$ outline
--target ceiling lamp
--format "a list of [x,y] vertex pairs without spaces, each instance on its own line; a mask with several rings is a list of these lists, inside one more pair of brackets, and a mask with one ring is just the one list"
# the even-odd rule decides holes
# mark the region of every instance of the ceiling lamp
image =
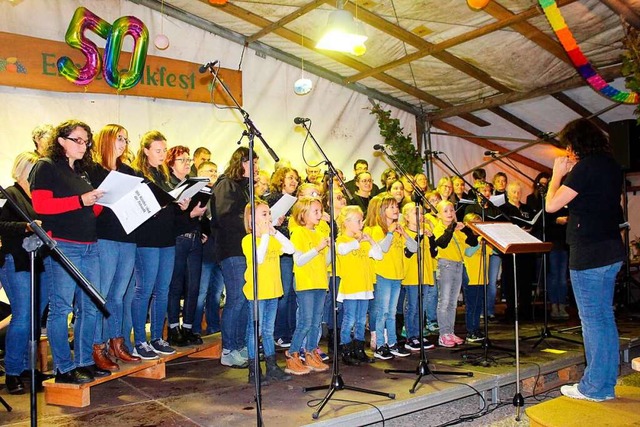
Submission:
[[365,53],[366,49],[364,42],[367,40],[362,23],[355,20],[353,15],[350,11],[344,10],[344,1],[338,1],[337,10],[330,13],[323,35],[317,43],[315,48],[355,54],[359,56]]

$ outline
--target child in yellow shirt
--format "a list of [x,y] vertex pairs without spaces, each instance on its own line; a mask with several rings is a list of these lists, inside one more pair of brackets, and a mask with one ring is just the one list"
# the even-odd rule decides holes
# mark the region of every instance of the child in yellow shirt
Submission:
[[[292,254],[294,250],[292,243],[283,235],[273,227],[269,206],[264,200],[256,199],[255,213],[256,217],[255,222],[257,269],[257,293],[259,317],[258,322],[266,360],[266,378],[262,378],[261,372],[257,373],[265,384],[270,380],[279,381],[286,381],[292,378],[281,370],[276,363],[274,335],[273,336],[278,299],[283,293],[283,288],[280,273],[280,255],[284,253]],[[254,300],[253,271],[253,253],[251,221],[251,206],[247,205],[244,215],[245,225],[248,234],[242,239],[242,249],[247,261],[247,268],[245,272],[245,284],[243,288],[243,292],[249,301]],[[249,321],[247,325],[246,338],[249,360],[249,384],[254,381],[256,373],[254,369],[255,350],[254,333],[254,316],[253,303],[249,303]]]

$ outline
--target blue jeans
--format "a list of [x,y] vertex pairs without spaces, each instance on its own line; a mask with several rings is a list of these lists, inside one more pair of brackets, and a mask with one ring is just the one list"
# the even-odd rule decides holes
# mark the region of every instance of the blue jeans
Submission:
[[568,251],[561,248],[557,249],[553,248],[549,254],[549,263],[547,273],[547,288],[549,301],[553,304],[566,304],[566,302],[568,291],[567,281],[568,265]]
[[223,349],[228,350],[240,350],[246,346],[246,337],[247,323],[249,314],[247,311],[248,307],[247,300],[242,289],[245,283],[244,274],[247,267],[245,256],[239,257],[230,257],[221,261],[221,267],[225,285],[226,293],[225,306],[222,315],[222,341]]
[[460,292],[464,274],[464,263],[444,259],[438,259],[438,278],[437,276],[438,296],[437,315],[440,335],[453,334],[456,312],[458,296]]
[[189,326],[193,326],[200,285],[200,281],[202,265],[202,244],[199,233],[194,233],[191,238],[183,235],[177,236],[176,240],[174,266],[169,288],[169,296],[167,312],[169,325],[179,324],[180,308],[180,301],[184,294],[184,302],[182,310],[183,320],[183,324]]
[[206,333],[208,335],[220,331],[220,304],[221,298],[224,288],[224,281],[221,268],[219,264],[213,261],[203,261],[201,272],[199,293],[195,311],[193,330],[194,333],[200,333],[202,321],[203,313],[205,314],[207,326]]
[[425,304],[424,308],[426,312],[426,318],[428,323],[437,323],[437,316],[438,294],[438,285],[428,286],[427,284],[426,289]]
[[489,317],[495,315],[495,305],[497,290],[497,282],[500,269],[502,263],[502,259],[501,255],[497,254],[493,254],[489,256],[489,265],[488,274],[489,278],[487,292],[487,298],[488,302],[487,307],[487,313]]
[[296,295],[294,288],[293,261],[293,257],[289,255],[284,255],[280,257],[281,276],[283,287],[283,294],[278,303],[274,336],[278,339],[282,338],[286,342],[291,340],[296,327],[296,312],[297,310]]
[[396,308],[396,314],[404,314],[404,310],[406,297],[406,290],[405,286],[401,286],[401,287]]
[[579,391],[587,397],[599,399],[614,396],[614,391],[619,365],[619,339],[613,309],[613,299],[616,276],[621,267],[622,261],[607,266],[584,270],[570,270],[571,282],[577,305],[582,327],[586,361],[586,368],[578,387]]
[[484,303],[484,287],[481,285],[472,285],[466,284],[463,288],[465,303],[465,318],[466,328],[468,333],[477,333],[480,329],[480,315],[483,311]]
[[[47,326],[48,337],[54,364],[54,372],[56,368],[60,373],[65,373],[77,367],[82,367],[94,364],[92,349],[96,327],[97,307],[60,262],[56,260],[57,256],[51,255],[45,259],[45,269],[50,273],[49,300],[49,310]],[[84,275],[95,288],[99,288],[100,278],[100,262],[99,249],[97,243],[86,244],[58,241],[57,246],[66,256]],[[68,315],[73,310],[76,315],[74,327],[74,359],[71,355],[68,338]]]
[[376,274],[376,290],[377,294],[375,297],[377,311],[376,326],[375,330],[376,334],[376,348],[385,344],[384,339],[384,330],[387,329],[387,337],[389,346],[397,343],[396,326],[396,319],[395,319],[397,303],[399,296],[401,285],[401,280],[397,280],[384,278]]
[[[419,289],[418,285],[410,285],[408,286],[403,286],[406,295],[404,307],[404,320],[406,332],[408,338],[420,336],[419,321]],[[423,299],[423,310],[425,309],[428,289],[434,286],[422,285]]]
[[366,316],[369,303],[369,300],[355,300],[345,299],[342,304],[343,306],[343,315],[342,326],[340,334],[340,342],[342,345],[351,343],[351,335],[352,327],[354,330],[354,338],[358,341],[364,341],[365,337],[365,330]]
[[100,273],[101,293],[107,300],[106,306],[111,316],[105,319],[100,311],[96,323],[96,333],[94,339],[94,344],[104,343],[109,339],[123,336],[122,331],[122,323],[124,307],[124,297],[132,277],[135,263],[136,244],[99,239],[98,244],[100,252]]
[[377,286],[374,282],[374,299],[370,300],[368,305],[369,325],[369,329],[372,333],[376,331],[376,322],[378,314],[377,291]]
[[[0,280],[6,292],[11,308],[11,320],[6,332],[5,343],[10,345],[5,345],[5,370],[7,375],[19,376],[24,370],[29,369],[29,359],[28,344],[30,339],[31,323],[30,315],[31,311],[31,276],[29,271],[16,272],[14,259],[12,255],[6,254],[4,266],[0,270]],[[36,304],[39,316],[36,320],[36,325],[40,324],[39,319],[43,313],[48,301],[48,278],[45,271],[37,275],[36,288],[38,300]],[[40,332],[38,327],[36,338]]]
[[167,309],[168,293],[174,264],[175,246],[161,248],[145,247],[137,247],[136,252],[135,270],[136,280],[135,293],[132,305],[132,315],[135,343],[146,342],[145,325],[150,306],[151,334],[151,341],[163,338],[163,330]]
[[307,350],[312,350],[316,348],[320,337],[321,323],[326,291],[322,289],[296,291],[297,298],[298,310],[297,317],[298,323],[292,338],[291,345],[294,352],[301,348],[306,338]]
[[[258,309],[259,313],[258,322],[259,334],[262,338],[262,341],[265,357],[267,357],[275,355],[274,326],[278,302],[277,298],[263,300],[258,300]],[[247,345],[248,355],[249,359],[255,359],[254,325],[253,306],[253,300],[248,302],[249,310],[249,318],[246,327],[246,333],[245,338]]]

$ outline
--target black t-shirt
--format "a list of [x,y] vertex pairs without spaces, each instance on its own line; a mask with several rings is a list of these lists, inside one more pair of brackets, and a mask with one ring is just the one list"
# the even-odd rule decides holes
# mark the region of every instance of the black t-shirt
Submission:
[[[51,234],[54,239],[60,239],[77,242],[97,242],[96,218],[92,206],[86,207],[81,206],[79,196],[94,189],[90,181],[87,173],[74,171],[66,159],[54,161],[48,158],[42,158],[35,165],[30,174],[29,178],[34,207],[39,217],[42,221],[42,227]],[[38,203],[41,199],[42,192],[50,192],[53,198],[41,205],[38,212]]]
[[579,194],[568,204],[569,212],[569,220],[567,230],[567,242],[570,246],[569,268],[575,270],[583,270],[605,266],[624,260],[625,252],[620,233],[619,225],[623,220],[622,210],[620,202],[623,175],[620,167],[612,157],[604,155],[592,155],[580,160],[566,178],[563,185],[572,189]]

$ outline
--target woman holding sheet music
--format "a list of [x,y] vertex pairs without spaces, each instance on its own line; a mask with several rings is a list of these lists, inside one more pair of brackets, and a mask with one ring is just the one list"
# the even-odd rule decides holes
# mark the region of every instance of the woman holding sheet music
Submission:
[[[100,288],[100,265],[96,221],[93,206],[102,195],[102,191],[94,189],[86,172],[92,163],[91,152],[93,137],[90,127],[84,123],[73,119],[59,124],[55,129],[53,141],[47,148],[46,156],[37,162],[29,178],[33,207],[44,228],[57,243],[58,247],[95,287]],[[95,332],[97,307],[87,293],[83,291],[56,256],[50,256],[45,259],[45,268],[50,274],[49,312],[47,328],[57,382],[77,384],[91,382],[96,377],[105,376],[111,373],[97,367],[93,361],[92,346]],[[68,315],[73,311],[77,314],[74,329],[74,357],[72,357],[68,341]]]
[[623,179],[621,168],[612,157],[610,144],[604,133],[588,119],[579,119],[568,123],[558,136],[559,140],[567,146],[567,156],[556,158],[546,197],[546,212],[556,212],[568,204],[567,242],[569,246],[569,267],[572,287],[578,307],[583,333],[586,361],[584,375],[578,384],[566,385],[561,388],[562,394],[571,398],[598,402],[615,398],[614,390],[618,372],[620,344],[613,309],[613,299],[616,276],[626,255],[619,228],[623,216],[620,202]]
[[[201,270],[202,266],[203,245],[200,220],[206,211],[206,205],[202,207],[199,202],[195,204],[188,202],[188,209],[176,214],[175,218],[176,242],[173,272],[169,288],[168,314],[169,332],[169,343],[176,346],[195,345],[202,344],[202,340],[199,335],[193,333],[192,329],[199,291]],[[179,145],[169,149],[164,163],[170,171],[170,181],[174,187],[187,178],[190,171],[191,161],[189,148]],[[180,308],[180,300],[184,294],[183,317],[183,324],[181,329],[179,320]]]
[[[100,292],[107,300],[106,307],[110,314],[105,323],[101,312],[97,313],[96,330],[93,343],[93,357],[97,366],[106,370],[118,370],[119,366],[110,359],[108,354],[124,362],[140,361],[139,357],[131,355],[124,343],[124,335],[129,339],[130,331],[123,331],[123,319],[125,310],[131,311],[131,305],[125,307],[123,300],[133,274],[136,249],[136,231],[127,234],[116,216],[111,209],[105,207],[97,219],[98,247],[100,251]],[[129,142],[127,129],[117,124],[108,124],[95,135],[95,147],[93,155],[96,166],[89,172],[93,185],[99,185],[112,170],[131,175],[137,175],[133,168],[125,163],[127,150]]]
[[[135,266],[136,285],[132,306],[132,316],[135,345],[133,354],[143,359],[148,360],[158,358],[157,354],[172,354],[176,352],[163,338],[163,328],[167,310],[169,287],[172,275],[175,255],[175,237],[174,224],[176,209],[175,204],[170,204],[146,221],[137,229],[136,240],[137,244]],[[143,134],[138,152],[133,164],[134,168],[150,181],[166,191],[170,191],[169,175],[163,163],[167,152],[167,142],[163,134],[154,130]],[[151,337],[151,342],[147,341],[145,327],[150,301]]]

